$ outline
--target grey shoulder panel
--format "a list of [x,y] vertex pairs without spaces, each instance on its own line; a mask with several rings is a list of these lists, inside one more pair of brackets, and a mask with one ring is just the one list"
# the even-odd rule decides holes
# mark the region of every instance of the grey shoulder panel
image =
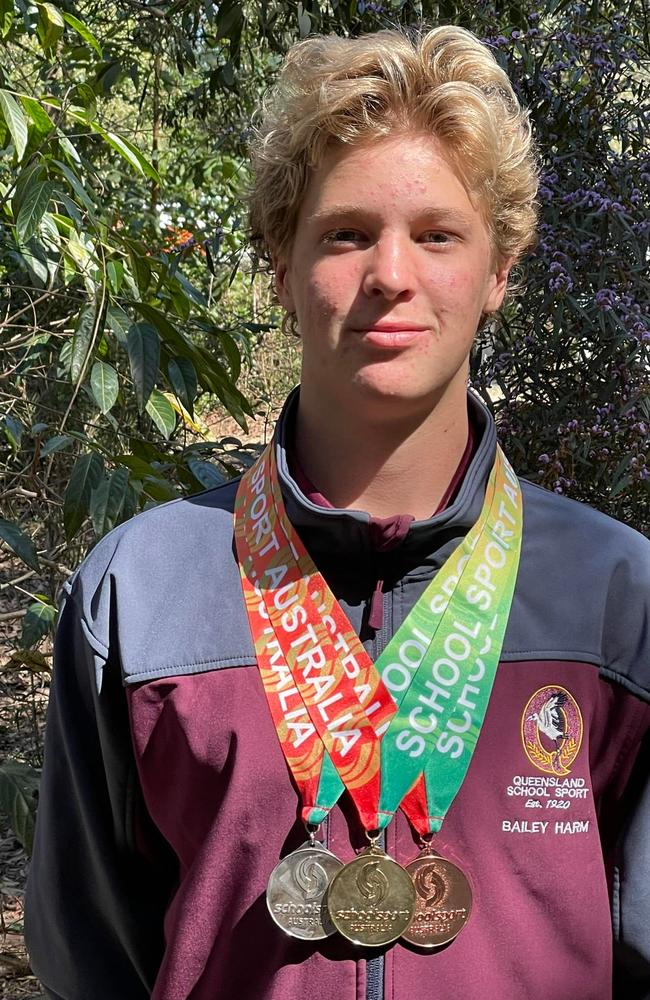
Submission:
[[504,645],[503,659],[574,659],[598,664],[603,676],[616,680],[646,700],[650,700],[650,542],[631,528],[587,506],[554,494],[523,480],[524,532],[521,561],[515,599]]
[[[110,532],[90,553],[68,583],[77,590],[91,642],[99,653],[106,652],[112,615],[125,683],[132,683],[174,673],[191,673],[255,663],[254,647],[243,601],[234,547],[232,514],[238,481],[150,509]],[[519,577],[502,655],[505,660],[557,659],[593,663],[605,676],[650,702],[650,542],[634,530],[586,506],[551,493],[524,481],[524,534]]]
[[128,684],[174,673],[192,673],[255,662],[254,647],[242,599],[239,571],[234,552],[232,511],[238,483],[234,480],[222,486],[151,508],[112,530],[91,551],[66,586],[76,591],[90,633],[89,642],[107,649],[112,618],[119,648],[123,680]]

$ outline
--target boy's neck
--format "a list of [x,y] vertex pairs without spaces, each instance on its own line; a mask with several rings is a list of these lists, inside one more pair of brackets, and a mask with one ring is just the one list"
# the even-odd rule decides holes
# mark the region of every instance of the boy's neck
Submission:
[[326,413],[306,394],[301,393],[295,432],[295,446],[300,465],[309,479],[335,508],[364,510],[374,517],[389,517],[396,514],[411,514],[417,521],[431,517],[445,493],[462,459],[468,440],[468,419],[466,391],[464,385],[461,392],[440,399],[426,415],[395,421],[363,420],[359,413],[350,414],[341,405],[326,407]]

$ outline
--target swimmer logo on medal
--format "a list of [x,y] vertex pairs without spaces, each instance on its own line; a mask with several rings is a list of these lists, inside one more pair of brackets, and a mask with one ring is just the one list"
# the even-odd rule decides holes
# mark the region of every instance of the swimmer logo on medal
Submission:
[[521,735],[523,748],[527,758],[535,768],[545,773],[557,775],[568,775],[581,747],[583,732],[583,721],[579,707],[575,699],[567,689],[559,685],[547,685],[534,693],[525,706],[521,720]]

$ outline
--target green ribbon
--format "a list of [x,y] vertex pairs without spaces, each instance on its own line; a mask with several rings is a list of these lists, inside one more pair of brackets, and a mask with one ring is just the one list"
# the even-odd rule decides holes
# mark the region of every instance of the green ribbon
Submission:
[[437,832],[464,779],[482,727],[498,665],[515,588],[522,540],[521,490],[516,477],[500,449],[488,485],[482,515],[461,544],[443,566],[377,661],[383,680],[397,703],[397,711],[381,742],[380,827],[387,825],[404,797],[424,774],[429,832]]
[[[404,798],[424,774],[428,832],[437,832],[465,777],[484,720],[500,656],[516,582],[522,538],[522,507],[519,481],[499,447],[479,519],[443,565],[375,663],[398,709],[381,741],[381,763],[380,828],[387,826]],[[343,792],[344,785],[328,753],[324,753],[317,800],[323,809],[313,809],[309,821],[318,825]]]

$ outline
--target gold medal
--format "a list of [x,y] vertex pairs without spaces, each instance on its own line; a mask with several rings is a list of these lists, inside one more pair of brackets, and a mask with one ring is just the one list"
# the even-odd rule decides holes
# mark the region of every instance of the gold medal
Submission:
[[388,944],[398,939],[410,924],[415,909],[416,893],[413,882],[405,870],[373,843],[339,871],[332,881],[327,897],[327,904],[332,924],[346,938],[356,944],[370,947]]
[[315,940],[325,938],[334,933],[335,929],[330,920],[325,898],[332,878],[344,866],[338,858],[312,838],[281,861],[274,869],[269,878],[266,895],[268,909],[275,923],[288,935],[305,940]]
[[415,914],[409,927],[402,935],[403,940],[423,948],[433,948],[446,944],[454,939],[469,919],[472,905],[472,892],[469,882],[460,868],[451,862],[437,855],[429,848],[425,848],[405,869],[412,879],[416,892]]

